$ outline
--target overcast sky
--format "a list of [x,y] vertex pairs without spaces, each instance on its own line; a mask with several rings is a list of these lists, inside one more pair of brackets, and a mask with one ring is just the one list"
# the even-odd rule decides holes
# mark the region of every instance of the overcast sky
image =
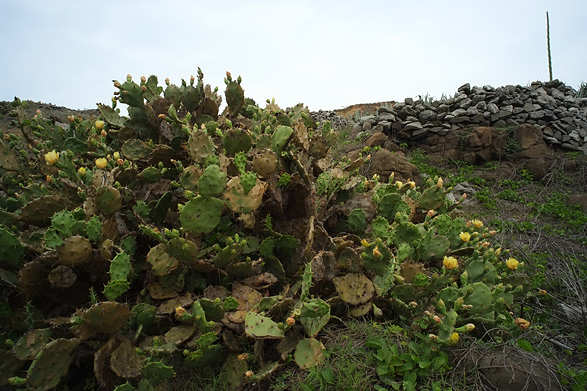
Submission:
[[205,82],[224,90],[223,79],[226,71],[242,76],[245,94],[259,103],[272,96],[283,109],[303,101],[311,110],[343,108],[352,104],[396,100],[427,94],[439,97],[444,93],[453,94],[461,84],[500,86],[510,84],[526,85],[535,80],[548,81],[545,13],[549,10],[553,76],[575,88],[587,78],[587,0],[491,0],[348,1],[226,0],[202,1],[94,0],[0,0],[0,33],[3,38],[0,61],[0,100],[27,99],[76,108],[94,108],[97,102],[109,102],[114,90],[112,79],[123,81],[129,72],[137,81],[141,75],[157,75],[162,86],[166,77],[176,84],[197,74],[197,67],[202,67]]

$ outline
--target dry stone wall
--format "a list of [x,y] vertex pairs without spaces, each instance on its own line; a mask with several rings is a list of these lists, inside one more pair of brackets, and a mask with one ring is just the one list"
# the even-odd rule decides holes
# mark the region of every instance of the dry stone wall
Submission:
[[[427,103],[420,99],[406,98],[404,102],[396,103],[390,107],[379,107],[377,115],[361,117],[354,125],[354,134],[365,132],[370,134],[383,132],[396,142],[413,142],[433,136],[444,136],[456,130],[465,128],[486,127],[500,128],[509,127],[515,128],[522,124],[530,124],[539,129],[546,144],[559,146],[566,149],[581,151],[587,155],[587,98],[578,98],[574,89],[557,80],[547,82],[533,82],[528,86],[511,85],[495,88],[488,85],[481,87],[472,87],[467,83],[460,87],[454,97],[446,100]],[[326,114],[320,115],[326,119]]]

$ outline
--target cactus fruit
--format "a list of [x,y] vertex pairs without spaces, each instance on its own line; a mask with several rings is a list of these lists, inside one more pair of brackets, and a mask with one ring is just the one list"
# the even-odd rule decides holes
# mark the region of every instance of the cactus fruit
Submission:
[[224,204],[222,200],[215,198],[205,198],[202,196],[197,196],[186,204],[181,211],[180,216],[180,220],[183,228],[187,232],[198,234],[211,232],[220,222],[222,211]]
[[325,348],[323,344],[319,341],[314,338],[305,338],[297,343],[294,355],[294,359],[296,363],[301,369],[306,370],[314,367],[319,365],[323,362],[325,358],[324,353]]
[[72,236],[63,240],[63,244],[57,248],[57,253],[60,264],[71,267],[80,265],[90,260],[92,253],[92,248],[91,243],[87,238],[76,235],[77,236]]
[[206,133],[198,130],[191,133],[190,137],[189,137],[187,146],[189,154],[191,158],[195,163],[200,164],[204,164],[207,157],[215,153],[215,147],[209,135]]
[[50,340],[51,334],[51,329],[35,329],[27,333],[15,343],[12,349],[16,357],[17,358],[22,361],[31,360],[35,358],[35,357]]
[[257,209],[261,205],[264,193],[267,188],[267,183],[257,179],[254,187],[247,193],[241,184],[241,177],[233,177],[227,184],[223,196],[224,199],[228,208],[235,213],[250,213]]
[[267,178],[271,176],[275,171],[277,167],[277,157],[274,152],[268,149],[264,149],[256,154],[255,155],[252,162],[253,169],[256,173],[262,177]]
[[341,277],[335,277],[333,281],[336,290],[342,301],[351,305],[357,305],[367,303],[374,297],[375,291],[372,281],[363,274],[350,273]]
[[151,270],[154,275],[159,276],[163,276],[168,275],[171,271],[176,269],[179,265],[179,261],[170,255],[165,251],[165,244],[161,243],[154,247],[152,247],[147,255],[147,261],[151,266]]
[[9,265],[14,267],[18,267],[22,266],[24,254],[24,248],[17,236],[12,233],[4,228],[0,227],[0,262],[4,262]]
[[253,312],[248,312],[245,317],[245,333],[249,336],[255,338],[279,339],[284,337],[284,330],[275,322],[269,318]]
[[81,342],[78,338],[69,339],[61,338],[52,341],[45,345],[35,358],[27,372],[27,386],[39,391],[45,391],[56,387],[67,374],[70,366],[74,359],[73,352]]
[[141,375],[141,369],[144,365],[145,361],[144,357],[138,355],[134,346],[127,340],[123,340],[112,353],[110,359],[110,366],[113,372],[123,378],[135,378]]
[[226,173],[223,172],[218,165],[213,164],[206,167],[198,182],[198,190],[200,195],[206,197],[206,198],[219,196],[222,193],[226,186]]
[[122,198],[120,192],[115,188],[111,186],[101,186],[96,191],[96,202],[99,209],[107,218],[111,216],[122,208]]
[[131,139],[122,144],[121,151],[128,160],[135,161],[142,159],[149,155],[152,152],[153,148],[149,147],[146,143],[141,140],[137,139]]
[[234,128],[226,131],[223,136],[222,143],[227,155],[232,157],[233,156],[240,152],[247,152],[252,148],[253,142],[250,132],[244,129],[238,129]]

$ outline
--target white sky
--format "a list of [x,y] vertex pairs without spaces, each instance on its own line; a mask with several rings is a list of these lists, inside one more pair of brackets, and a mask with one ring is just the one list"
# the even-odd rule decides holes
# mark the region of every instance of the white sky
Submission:
[[75,108],[94,108],[97,102],[109,102],[114,90],[112,79],[123,81],[129,72],[137,81],[141,75],[157,75],[162,86],[167,76],[176,85],[202,68],[205,83],[224,89],[223,79],[226,71],[242,76],[245,94],[260,103],[271,96],[283,108],[302,102],[312,110],[342,108],[352,104],[403,99],[426,93],[438,97],[443,93],[453,94],[461,84],[500,86],[510,84],[526,85],[535,80],[548,81],[545,13],[549,10],[553,76],[576,88],[587,76],[587,0],[462,0],[379,0],[332,1],[276,0],[153,1],[143,0],[0,0],[0,33],[3,38],[0,61],[0,100],[28,99]]

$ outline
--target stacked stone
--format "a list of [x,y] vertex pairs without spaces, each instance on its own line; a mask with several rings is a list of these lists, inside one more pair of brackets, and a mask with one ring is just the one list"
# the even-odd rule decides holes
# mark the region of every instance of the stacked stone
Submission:
[[333,111],[326,111],[320,110],[316,112],[310,112],[312,119],[317,123],[325,122],[326,121],[330,121],[333,129],[340,129],[345,128],[349,124],[347,120]]
[[558,145],[569,150],[579,150],[587,154],[587,98],[577,98],[574,90],[558,80],[548,82],[532,82],[530,86],[515,86],[511,85],[495,88],[487,85],[482,87],[471,87],[468,83],[460,87],[454,97],[446,100],[427,103],[420,99],[406,98],[404,102],[394,104],[391,108],[379,107],[377,116],[364,116],[355,125],[355,131],[374,133],[380,131],[389,135],[395,142],[414,141],[436,134],[442,136],[456,129],[483,126],[498,127],[517,126],[524,123],[533,125],[542,131],[544,140],[551,145]]

